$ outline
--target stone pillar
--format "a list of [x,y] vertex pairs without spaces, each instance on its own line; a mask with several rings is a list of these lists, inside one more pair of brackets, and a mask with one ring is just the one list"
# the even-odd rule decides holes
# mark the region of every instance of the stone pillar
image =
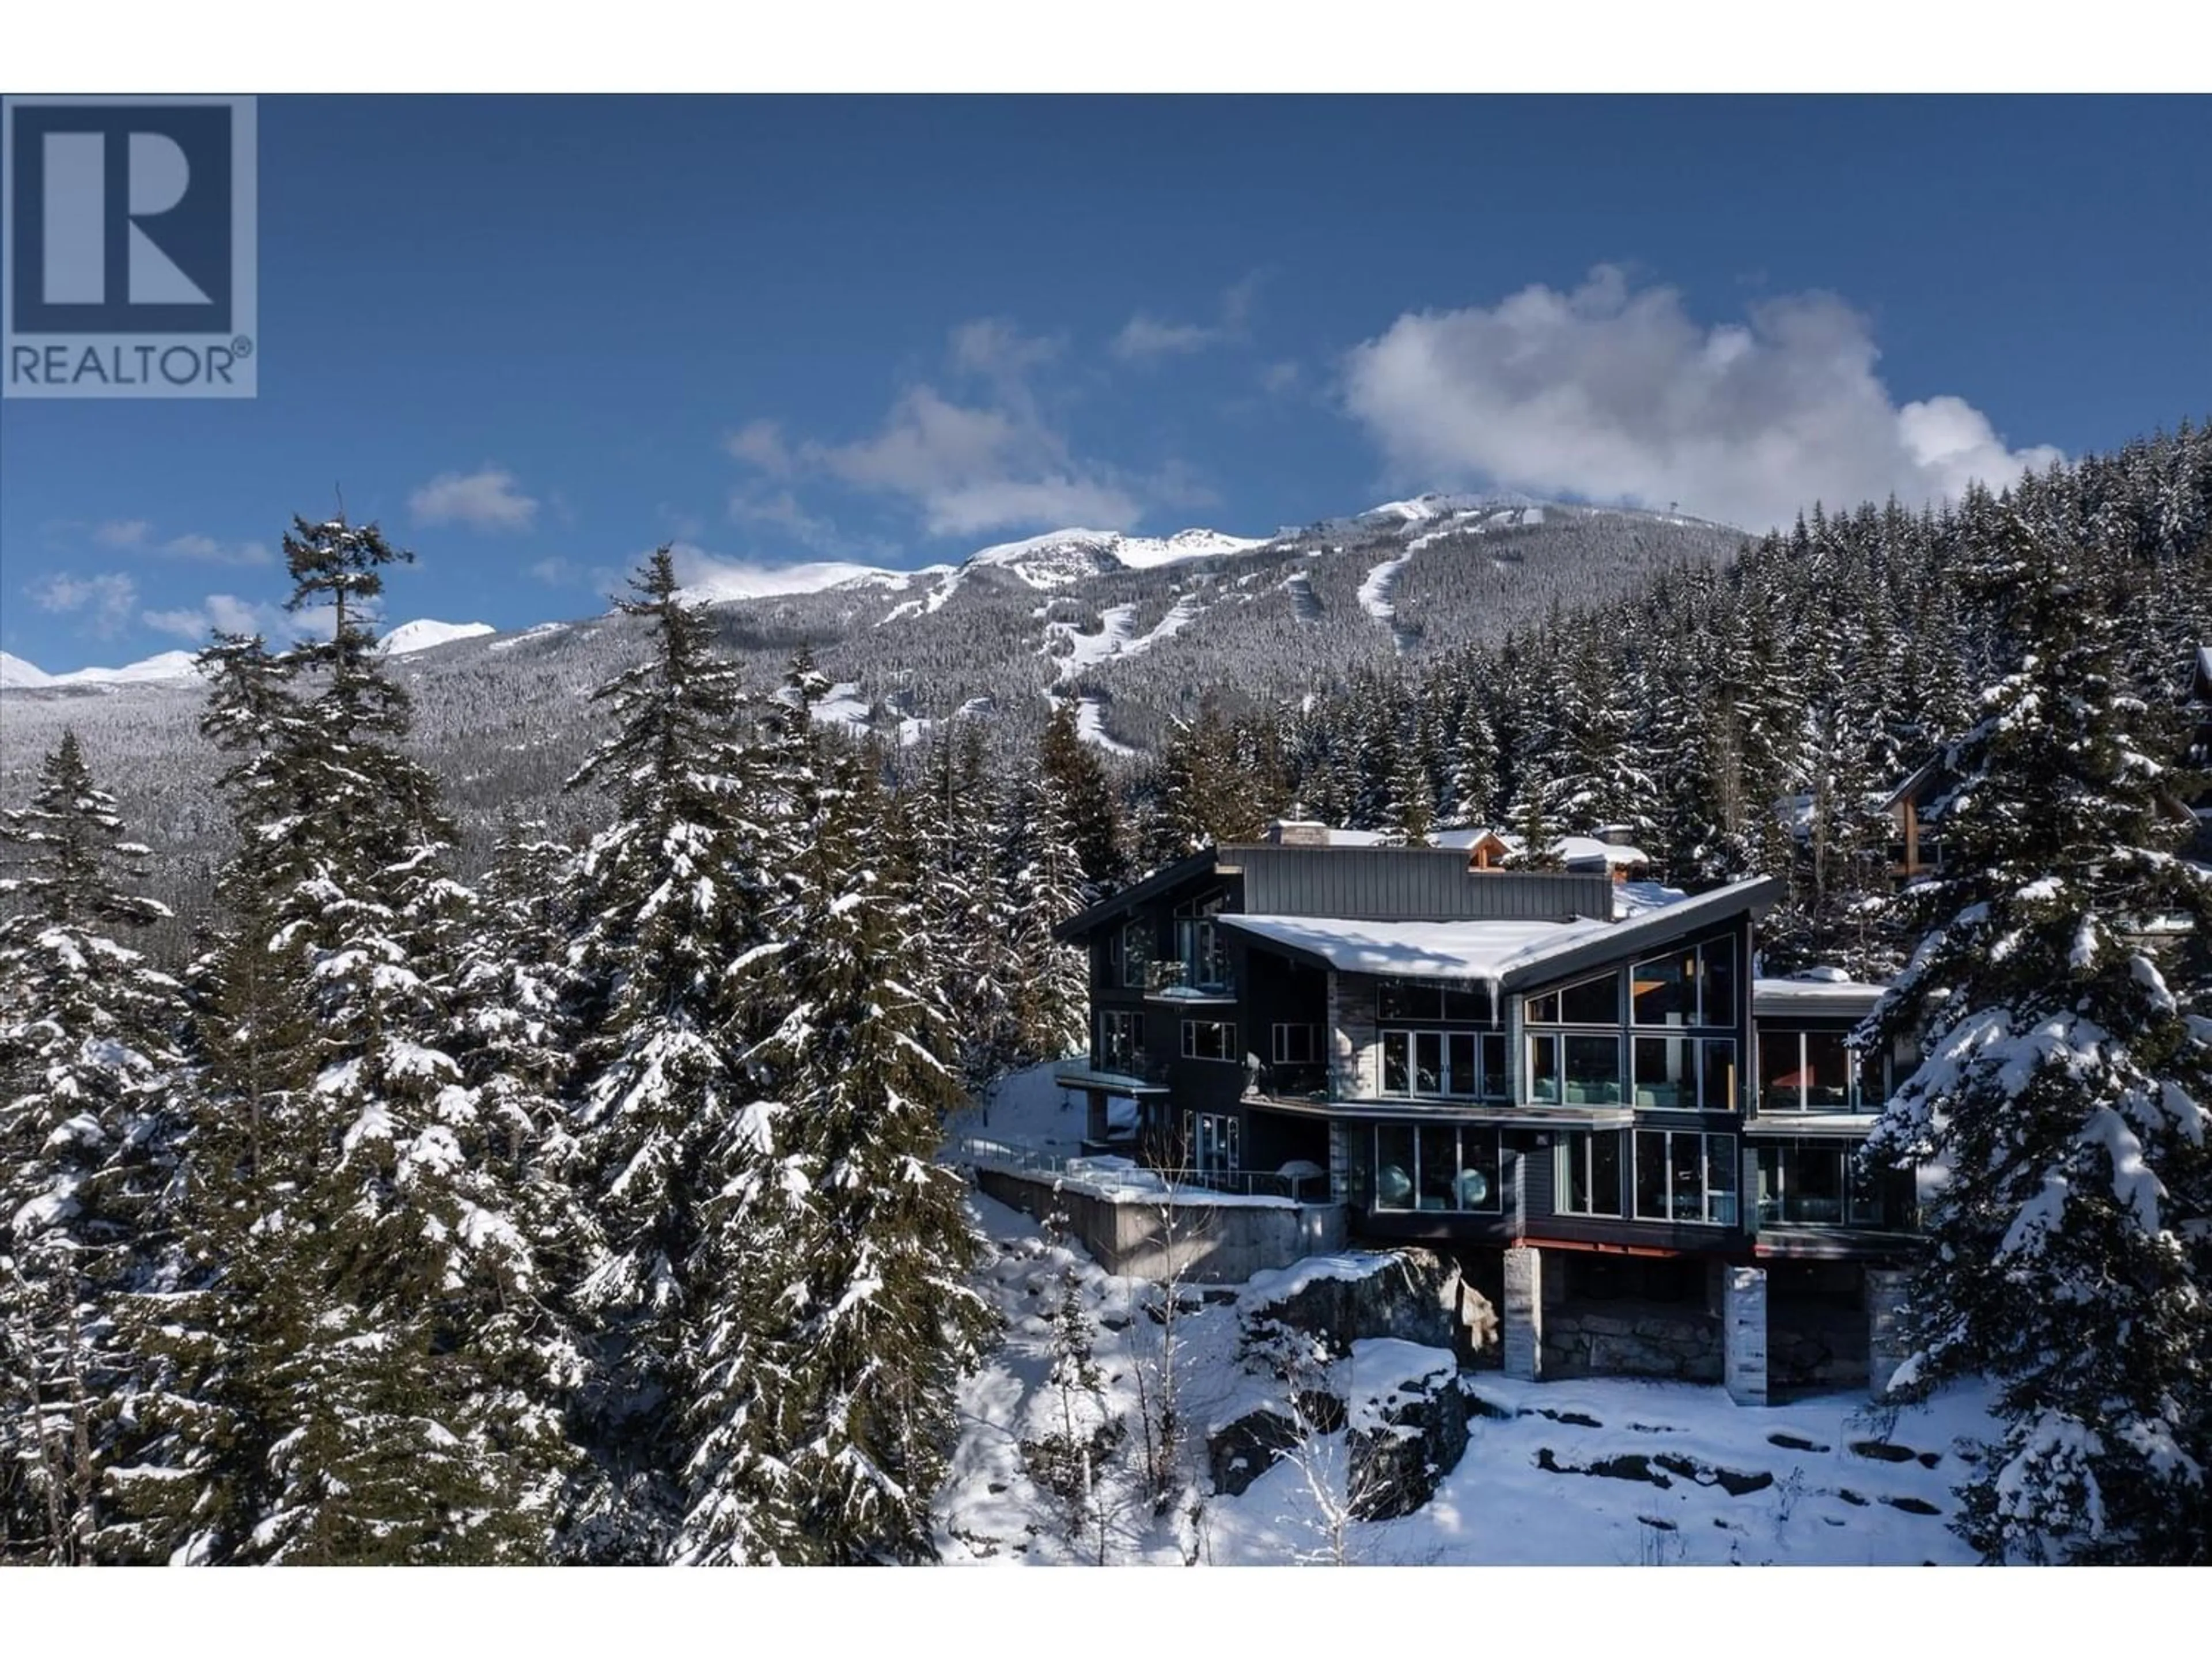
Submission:
[[1891,1379],[1908,1356],[1911,1348],[1903,1331],[1903,1310],[1911,1275],[1906,1270],[1869,1268],[1864,1274],[1864,1297],[1868,1322],[1869,1388],[1872,1398],[1883,1399]]
[[1731,1266],[1725,1269],[1723,1319],[1724,1385],[1732,1400],[1738,1405],[1763,1407],[1767,1404],[1767,1283],[1765,1271],[1756,1267]]
[[1347,1204],[1350,1197],[1349,1177],[1352,1129],[1344,1122],[1332,1119],[1328,1126],[1328,1188],[1330,1202],[1338,1205]]
[[1504,1251],[1503,1370],[1507,1377],[1537,1382],[1542,1377],[1543,1277],[1540,1249],[1526,1244],[1516,1244]]

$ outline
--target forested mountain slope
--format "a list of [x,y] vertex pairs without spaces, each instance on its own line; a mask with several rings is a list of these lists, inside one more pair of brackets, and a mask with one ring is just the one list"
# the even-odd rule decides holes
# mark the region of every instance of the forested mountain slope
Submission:
[[[984,550],[958,565],[910,573],[816,571],[817,590],[723,599],[714,609],[720,641],[757,688],[773,685],[793,652],[805,647],[836,687],[821,714],[904,745],[961,711],[987,717],[993,748],[1007,757],[1030,750],[1055,698],[1079,698],[1093,739],[1110,752],[1149,751],[1217,687],[1235,709],[1257,709],[1337,685],[1365,665],[1425,660],[1620,593],[1656,569],[1717,565],[1744,544],[1738,532],[1662,514],[1541,504],[1518,498],[1425,496],[1255,541],[1198,531],[1154,540],[1075,530]],[[640,655],[641,629],[612,614],[411,649],[393,665],[415,702],[414,750],[441,779],[468,848],[480,850],[502,816],[547,817],[556,832],[575,826],[559,784],[604,734],[604,719],[584,695]],[[39,761],[66,727],[76,730],[95,769],[113,781],[122,812],[158,850],[151,885],[188,915],[199,910],[228,831],[210,792],[217,757],[197,732],[205,692],[177,661],[166,677],[52,682],[24,663],[3,687],[0,805],[24,799]],[[394,577],[391,614],[405,614],[405,573]]]

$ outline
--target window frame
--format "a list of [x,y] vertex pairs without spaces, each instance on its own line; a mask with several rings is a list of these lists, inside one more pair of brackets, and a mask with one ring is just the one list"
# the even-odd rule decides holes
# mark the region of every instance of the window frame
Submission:
[[[1755,1148],[1758,1188],[1753,1198],[1757,1223],[1763,1227],[1835,1227],[1892,1231],[1896,1225],[1888,1214],[1880,1173],[1862,1175],[1857,1158],[1857,1144],[1813,1137],[1762,1139]],[[1788,1215],[1791,1183],[1787,1178],[1790,1166],[1811,1154],[1835,1161],[1838,1214],[1831,1218]],[[1774,1179],[1773,1214],[1770,1215],[1767,1196],[1771,1158]]]
[[[1144,1052],[1144,1023],[1141,1011],[1133,1009],[1102,1008],[1097,1011],[1097,1068],[1101,1071],[1133,1076],[1140,1074]],[[1112,1064],[1112,1043],[1108,1033],[1115,1025],[1126,1025],[1129,1034],[1128,1054],[1132,1063],[1125,1067]]]
[[[1759,1114],[1782,1116],[1828,1115],[1862,1116],[1872,1110],[1868,1103],[1869,1067],[1882,1067],[1881,1079],[1876,1085],[1884,1100],[1888,1097],[1887,1057],[1878,1053],[1855,1051],[1848,1042],[1849,1031],[1830,1028],[1788,1026],[1758,1030],[1759,1075],[1755,1096]],[[1810,1103],[1812,1067],[1808,1038],[1833,1036],[1843,1042],[1845,1055],[1846,1103],[1841,1107]],[[1771,1042],[1779,1039],[1794,1042],[1796,1050],[1791,1073],[1801,1079],[1795,1090],[1796,1104],[1771,1102],[1766,1080]]]
[[[1647,1026],[1631,1030],[1630,1037],[1632,1097],[1635,1097],[1646,1085],[1638,1049],[1645,1043],[1683,1043],[1690,1048],[1691,1061],[1686,1074],[1694,1084],[1692,1102],[1645,1104],[1639,1097],[1634,1101],[1638,1109],[1736,1113],[1741,1112],[1741,1070],[1733,1053],[1741,1047],[1734,1035],[1699,1034],[1688,1028]],[[1719,1048],[1732,1051],[1729,1064],[1736,1066],[1736,1085],[1732,1096],[1718,1104],[1707,1097],[1708,1050]],[[1655,1085],[1662,1079],[1651,1079]]]
[[[1468,1029],[1426,1026],[1393,1026],[1377,1030],[1376,1048],[1377,1092],[1383,1098],[1464,1100],[1501,1099],[1510,1089],[1510,1079],[1503,1075],[1492,1076],[1486,1068],[1486,1056],[1493,1037],[1502,1045],[1504,1034]],[[1440,1088],[1432,1091],[1418,1088],[1419,1042],[1422,1038],[1435,1039],[1438,1049]],[[1449,1085],[1454,1073],[1453,1054],[1455,1048],[1462,1048],[1469,1058],[1474,1087],[1469,1091],[1455,1091]],[[1389,1086],[1391,1040],[1401,1038],[1405,1046],[1405,1087],[1395,1090]]]
[[[1690,940],[1663,954],[1639,958],[1629,965],[1628,1025],[1635,1031],[1735,1031],[1740,1028],[1745,989],[1739,971],[1741,964],[1736,934],[1726,933]],[[1638,1018],[1635,986],[1639,969],[1662,964],[1678,965],[1686,958],[1694,958],[1692,1018]],[[1723,1018],[1706,1006],[1707,993],[1716,975],[1707,965],[1708,952],[1726,952],[1726,973],[1732,1006]]]
[[[1185,1018],[1181,1023],[1181,1053],[1183,1059],[1217,1063],[1242,1063],[1243,1058],[1237,1039],[1237,1022],[1234,1020]],[[1194,1033],[1199,1027],[1208,1027],[1226,1034],[1224,1054],[1206,1054],[1197,1052],[1194,1043]]]
[[[1310,1065],[1321,1063],[1323,1056],[1323,1046],[1320,1038],[1320,1027],[1313,1022],[1273,1022],[1271,1026],[1270,1063],[1276,1065]],[[1285,1034],[1302,1031],[1307,1037],[1305,1054],[1294,1054],[1286,1052]]]
[[[1553,1208],[1556,1214],[1597,1219],[1626,1219],[1630,1206],[1624,1197],[1624,1178],[1628,1163],[1621,1150],[1622,1130],[1571,1130],[1561,1135],[1555,1153]],[[1597,1146],[1601,1139],[1613,1147],[1611,1208],[1573,1207],[1573,1166],[1579,1162],[1583,1167],[1583,1184],[1594,1195],[1600,1188],[1596,1176]]]
[[[1663,1224],[1735,1228],[1740,1226],[1741,1213],[1741,1169],[1738,1137],[1734,1132],[1640,1127],[1633,1132],[1630,1188],[1632,1217],[1635,1221]],[[1676,1200],[1676,1160],[1674,1142],[1679,1138],[1697,1140],[1699,1181],[1698,1215],[1680,1215]],[[1656,1215],[1645,1212],[1644,1171],[1647,1143],[1656,1139],[1659,1144],[1659,1165],[1663,1172],[1662,1205],[1667,1213]],[[1724,1143],[1723,1167],[1729,1171],[1729,1183],[1724,1191],[1717,1189],[1712,1180],[1716,1151],[1711,1142]],[[1716,1200],[1723,1200],[1724,1213],[1716,1215]]]
[[[1432,1123],[1407,1120],[1370,1124],[1367,1149],[1369,1155],[1369,1211],[1399,1215],[1502,1216],[1504,1212],[1503,1139],[1497,1127],[1475,1124]],[[1443,1206],[1424,1206],[1424,1147],[1431,1137],[1444,1134],[1452,1136],[1450,1202]],[[1409,1136],[1413,1166],[1404,1171],[1409,1182],[1407,1202],[1389,1204],[1382,1200],[1381,1175],[1384,1165],[1382,1136],[1386,1133]],[[1470,1207],[1459,1201],[1464,1180],[1469,1173],[1487,1176],[1487,1201]],[[1489,1162],[1470,1164],[1467,1156],[1467,1140],[1486,1139]]]
[[[1116,936],[1118,955],[1120,958],[1119,984],[1121,989],[1146,989],[1147,975],[1157,943],[1157,929],[1147,917],[1133,917],[1124,922]],[[1129,945],[1133,936],[1141,948],[1133,953]]]

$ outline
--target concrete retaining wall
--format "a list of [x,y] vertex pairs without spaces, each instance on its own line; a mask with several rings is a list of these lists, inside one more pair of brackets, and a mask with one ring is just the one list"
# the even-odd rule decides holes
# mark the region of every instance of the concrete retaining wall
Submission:
[[1045,1174],[977,1167],[975,1178],[981,1191],[1013,1208],[1040,1218],[1057,1210],[1067,1216],[1071,1231],[1106,1272],[1158,1281],[1176,1275],[1200,1283],[1239,1283],[1262,1271],[1284,1267],[1307,1256],[1340,1251],[1346,1242],[1346,1211],[1340,1205],[1114,1201]]

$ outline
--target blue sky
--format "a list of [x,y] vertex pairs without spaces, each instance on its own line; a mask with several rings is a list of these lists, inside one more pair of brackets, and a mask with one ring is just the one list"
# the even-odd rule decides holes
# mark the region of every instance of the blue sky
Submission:
[[469,100],[281,97],[260,104],[260,397],[250,402],[0,403],[0,646],[54,672],[200,643],[208,623],[270,623],[286,586],[273,550],[293,511],[379,519],[422,562],[393,580],[390,613],[514,625],[589,612],[641,550],[673,539],[695,568],[830,560],[914,566],[1065,524],[1164,532],[1196,523],[1253,534],[1425,488],[1499,485],[1577,498],[1636,500],[1756,526],[1814,497],[1929,496],[2208,412],[2212,128],[2206,100],[1968,99]]

